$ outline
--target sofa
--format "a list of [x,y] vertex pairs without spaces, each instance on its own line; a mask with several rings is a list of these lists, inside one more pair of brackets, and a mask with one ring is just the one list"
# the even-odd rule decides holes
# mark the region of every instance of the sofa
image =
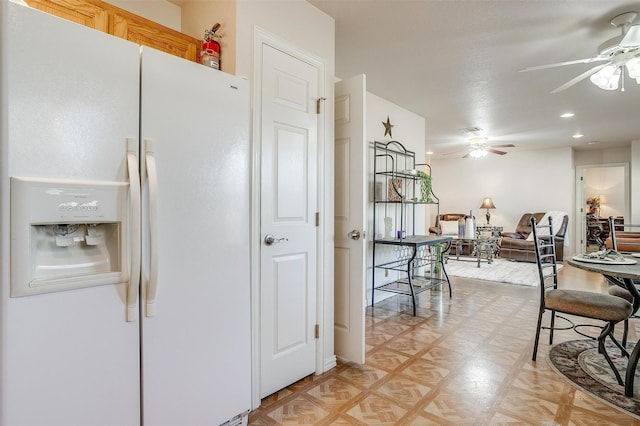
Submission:
[[[530,262],[536,262],[535,246],[534,241],[527,239],[531,232],[531,225],[530,220],[533,215],[539,223],[546,214],[540,211],[539,213],[527,213],[523,214],[518,223],[514,232],[503,232],[500,247],[500,257],[506,259],[517,261]],[[555,235],[555,245],[557,260],[562,262],[563,258],[563,252],[564,240],[568,225],[568,215],[564,214],[559,216],[563,218]],[[554,219],[554,230],[558,222]]]
[[[618,224],[622,225],[624,221],[623,217],[614,218],[615,231],[617,250],[620,252],[640,252],[640,228],[635,225],[627,225],[627,229],[623,226],[617,226]],[[604,244],[606,249],[612,249],[613,245],[611,235],[608,235]]]
[[[640,232],[624,231],[616,231],[616,237],[617,251],[622,252],[640,252]],[[610,236],[605,240],[605,248],[610,249],[612,248],[612,240]]]
[[[445,214],[441,214],[437,217],[435,225],[429,228],[429,234],[442,235],[443,231],[443,226],[450,231],[454,230],[453,229],[453,222],[465,221],[469,217],[467,214],[457,213],[449,213]],[[450,235],[453,235],[453,232],[446,232]],[[458,235],[456,228],[455,235]]]

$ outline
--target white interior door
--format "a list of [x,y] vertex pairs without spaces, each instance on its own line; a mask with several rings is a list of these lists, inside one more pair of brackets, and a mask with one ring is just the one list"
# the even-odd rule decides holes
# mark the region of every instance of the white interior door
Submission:
[[334,326],[336,355],[353,362],[365,363],[365,330],[364,323],[365,301],[366,257],[364,233],[366,220],[366,178],[365,102],[366,90],[366,75],[359,75],[335,84],[335,258],[335,309]]
[[[318,183],[317,151],[318,117],[316,110],[316,101],[320,96],[318,92],[319,68],[263,43],[262,48],[261,139],[261,208],[260,299],[261,336],[260,395],[264,397],[314,372],[316,351],[315,329],[316,319],[316,289],[317,227],[316,223]],[[270,245],[265,241],[268,234],[275,239]]]

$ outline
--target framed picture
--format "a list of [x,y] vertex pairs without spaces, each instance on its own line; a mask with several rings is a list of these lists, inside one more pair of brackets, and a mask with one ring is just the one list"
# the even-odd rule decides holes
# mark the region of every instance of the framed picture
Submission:
[[388,201],[401,201],[404,199],[403,188],[403,179],[399,178],[389,178],[388,183]]

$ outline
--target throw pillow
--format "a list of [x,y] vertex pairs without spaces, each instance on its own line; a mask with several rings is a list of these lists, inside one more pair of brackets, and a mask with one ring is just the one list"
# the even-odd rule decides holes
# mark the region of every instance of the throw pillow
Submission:
[[458,235],[459,231],[458,230],[458,221],[439,221],[442,235]]
[[[551,217],[553,230],[552,228],[553,235],[556,235],[560,228],[563,220],[566,213],[562,211],[548,211],[542,218],[538,223],[543,224],[548,224],[549,217]],[[538,235],[549,235],[547,228],[543,228],[539,230]],[[528,235],[526,241],[533,241],[533,232]]]

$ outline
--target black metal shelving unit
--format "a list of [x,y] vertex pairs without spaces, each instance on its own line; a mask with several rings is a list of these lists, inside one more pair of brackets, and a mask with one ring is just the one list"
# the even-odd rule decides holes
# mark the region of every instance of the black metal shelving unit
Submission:
[[[452,293],[450,281],[446,272],[443,260],[443,254],[451,244],[451,237],[415,235],[416,208],[432,205],[436,205],[439,216],[439,200],[430,187],[425,191],[422,186],[423,174],[431,177],[431,169],[429,165],[415,162],[415,152],[407,150],[398,140],[388,142],[374,142],[373,230],[376,234],[378,217],[377,206],[384,205],[385,215],[393,213],[396,225],[390,236],[386,229],[384,238],[374,237],[372,252],[372,307],[375,301],[375,291],[383,291],[404,294],[412,297],[413,316],[416,316],[416,297],[419,293],[447,283],[450,297]],[[376,286],[376,269],[396,271],[406,274],[406,278],[400,278],[392,282]],[[376,258],[376,245],[394,246],[399,248],[396,258],[390,261],[378,262]],[[444,278],[433,276],[434,267],[441,268]],[[429,273],[417,274],[420,269],[429,269]],[[438,245],[442,246],[434,253],[431,248]]]

